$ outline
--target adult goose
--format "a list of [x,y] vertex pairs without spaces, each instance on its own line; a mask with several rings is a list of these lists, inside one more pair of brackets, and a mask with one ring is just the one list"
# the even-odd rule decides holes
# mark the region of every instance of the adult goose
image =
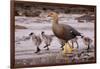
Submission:
[[[54,35],[60,39],[64,40],[66,42],[64,46],[65,46],[64,49],[66,52],[66,48],[67,45],[68,46],[67,43],[68,41],[74,38],[76,38],[76,36],[81,36],[81,34],[76,30],[72,27],[68,25],[63,24],[59,24],[58,19],[59,21],[58,16],[59,15],[55,12],[50,12],[49,14],[48,12],[48,17],[51,17],[52,19],[52,28]],[[73,51],[71,50],[73,49],[69,50],[70,49],[70,47],[67,47],[68,49],[67,50],[68,50],[70,51],[68,51],[67,52],[71,53]],[[69,46],[70,46],[70,45],[69,44]]]

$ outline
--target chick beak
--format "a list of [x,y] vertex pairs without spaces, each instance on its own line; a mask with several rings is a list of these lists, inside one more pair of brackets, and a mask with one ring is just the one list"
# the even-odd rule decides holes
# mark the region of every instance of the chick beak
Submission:
[[51,17],[51,14],[48,14],[47,17]]
[[49,13],[47,16],[48,17],[50,17]]

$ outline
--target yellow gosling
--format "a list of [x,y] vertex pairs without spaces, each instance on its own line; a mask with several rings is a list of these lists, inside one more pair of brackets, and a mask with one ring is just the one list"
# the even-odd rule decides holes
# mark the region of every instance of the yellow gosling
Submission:
[[72,49],[69,43],[65,43],[64,47],[63,54],[72,53],[73,49],[73,47]]
[[69,59],[68,54],[73,53],[73,51],[77,51],[77,49],[72,48],[72,45],[71,47],[70,42],[66,42],[68,43],[65,43],[64,48],[63,46],[64,49],[62,53],[63,56],[65,56],[65,59],[66,63],[69,63]]

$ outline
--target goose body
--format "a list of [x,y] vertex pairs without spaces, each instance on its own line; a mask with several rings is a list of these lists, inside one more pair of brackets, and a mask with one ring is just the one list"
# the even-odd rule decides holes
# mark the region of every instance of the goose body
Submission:
[[53,25],[52,29],[55,35],[56,36],[61,39],[65,40],[66,42],[71,39],[75,38],[77,36],[81,36],[81,34],[76,30],[75,29],[68,25],[60,24],[55,24],[57,25]]

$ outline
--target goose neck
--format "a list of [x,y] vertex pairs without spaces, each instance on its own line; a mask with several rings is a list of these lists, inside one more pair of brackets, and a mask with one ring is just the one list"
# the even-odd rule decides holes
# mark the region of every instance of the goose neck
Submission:
[[53,24],[58,24],[58,16],[54,16],[53,18],[52,16]]

